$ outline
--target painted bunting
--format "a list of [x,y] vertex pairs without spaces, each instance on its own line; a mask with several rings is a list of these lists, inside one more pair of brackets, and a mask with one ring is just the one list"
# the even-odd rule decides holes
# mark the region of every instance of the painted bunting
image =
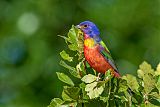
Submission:
[[116,77],[120,77],[120,75],[116,66],[112,57],[111,56],[110,52],[105,44],[101,39],[99,35],[100,35],[99,29],[97,27],[93,22],[89,21],[85,21],[83,22],[82,22],[78,25],[76,26],[83,32],[84,36],[84,53],[85,59],[92,68],[98,72],[104,74],[106,71],[111,70],[112,74]]

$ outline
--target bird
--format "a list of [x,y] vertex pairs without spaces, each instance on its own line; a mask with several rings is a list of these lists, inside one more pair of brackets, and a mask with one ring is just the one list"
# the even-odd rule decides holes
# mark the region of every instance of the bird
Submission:
[[120,76],[120,74],[114,61],[109,50],[105,44],[100,37],[100,32],[98,28],[93,22],[89,21],[84,21],[82,22],[76,26],[76,27],[82,31],[84,36],[83,35],[84,41],[84,46],[83,51],[84,49],[84,55],[85,59],[90,66],[92,68],[97,72],[101,74],[104,74],[109,70],[112,72],[110,73],[114,75],[112,76],[119,78]]

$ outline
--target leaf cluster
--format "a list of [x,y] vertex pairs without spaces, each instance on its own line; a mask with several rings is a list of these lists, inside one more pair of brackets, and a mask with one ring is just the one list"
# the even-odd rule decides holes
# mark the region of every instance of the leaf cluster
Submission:
[[[55,98],[53,99],[48,107],[62,107],[60,106],[67,107],[86,107],[94,104],[92,103],[94,102],[98,102],[99,106],[106,107],[156,107],[160,106],[160,64],[158,65],[156,70],[152,69],[151,65],[146,62],[144,62],[140,65],[138,70],[137,71],[137,76],[134,76],[130,74],[128,74],[119,78],[114,78],[112,75],[111,71],[109,69],[104,75],[100,76],[101,78],[98,77],[96,71],[92,70],[88,73],[88,68],[90,68],[90,66],[85,62],[83,54],[83,33],[78,29],[74,26],[72,26],[67,36],[62,36],[60,37],[64,38],[67,45],[70,51],[74,51],[76,53],[73,57],[64,50],[60,53],[60,54],[63,60],[60,61],[60,65],[64,67],[69,70],[70,75],[80,80],[80,84],[75,84],[71,78],[67,75],[63,73],[57,72],[58,79],[67,84],[63,87],[62,95],[61,98]],[[71,64],[66,64],[74,61],[77,60],[78,62],[76,66],[71,66]]]

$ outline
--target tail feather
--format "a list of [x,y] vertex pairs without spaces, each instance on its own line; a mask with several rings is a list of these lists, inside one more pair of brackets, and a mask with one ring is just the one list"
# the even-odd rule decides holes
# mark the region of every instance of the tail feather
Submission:
[[114,72],[114,76],[118,78],[122,76],[117,72]]

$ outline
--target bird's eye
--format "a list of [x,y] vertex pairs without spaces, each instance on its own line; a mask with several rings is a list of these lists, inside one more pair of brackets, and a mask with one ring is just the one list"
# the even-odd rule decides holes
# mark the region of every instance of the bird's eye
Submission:
[[87,28],[88,27],[87,23],[85,26],[84,24],[84,28]]

